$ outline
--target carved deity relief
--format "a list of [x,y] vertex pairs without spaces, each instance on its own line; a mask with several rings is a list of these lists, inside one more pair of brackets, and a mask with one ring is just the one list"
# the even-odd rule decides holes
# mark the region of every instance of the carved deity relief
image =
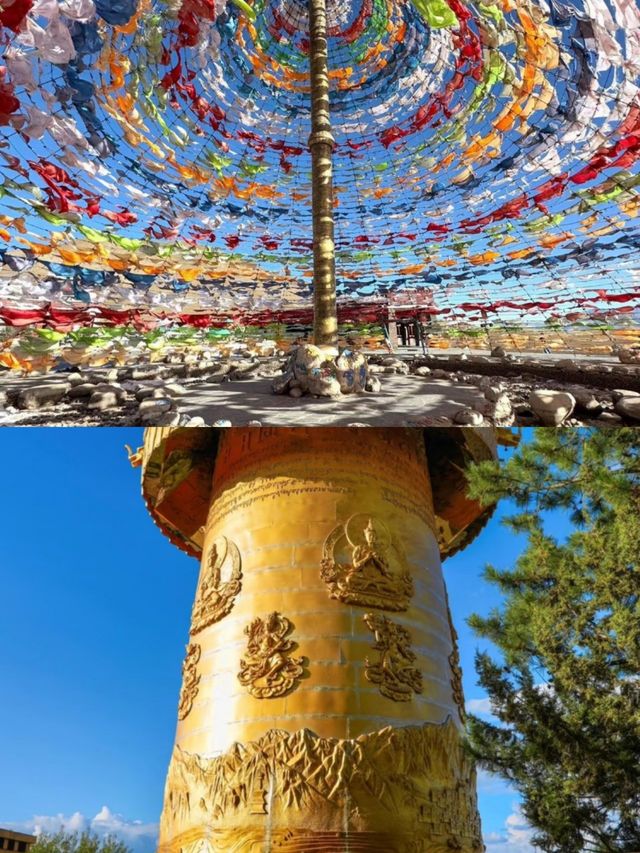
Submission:
[[401,545],[381,520],[365,514],[356,514],[345,523],[337,526],[324,542],[321,576],[329,587],[331,597],[346,603],[397,611],[407,610],[414,591],[414,586],[404,551]]
[[372,664],[367,657],[365,661],[365,676],[371,682],[378,685],[381,693],[385,696],[396,701],[410,701],[415,693],[423,693],[422,672],[412,664],[417,658],[411,647],[411,637],[407,629],[393,622],[384,615],[368,613],[364,617],[364,621],[374,634],[375,640],[373,648],[381,653],[378,662]]
[[464,723],[466,718],[465,703],[462,682],[462,675],[458,645],[458,636],[455,628],[453,624],[447,596],[447,614],[451,635],[453,645],[453,649],[448,659],[452,675],[450,682],[454,700],[457,706],[460,719]]
[[304,658],[294,658],[289,655],[297,645],[288,636],[294,628],[290,620],[275,611],[263,619],[257,617],[243,630],[248,639],[246,657],[240,661],[239,681],[255,698],[272,698],[282,696],[294,689],[304,673]]
[[187,653],[182,667],[183,681],[179,700],[178,715],[178,720],[183,720],[187,717],[191,710],[196,696],[199,690],[199,685],[201,676],[197,673],[197,668],[201,655],[201,647],[197,644],[189,644],[187,647]]
[[241,587],[241,559],[237,545],[222,535],[211,544],[203,565],[201,576],[192,612],[191,634],[195,635],[207,627],[221,619],[230,612]]

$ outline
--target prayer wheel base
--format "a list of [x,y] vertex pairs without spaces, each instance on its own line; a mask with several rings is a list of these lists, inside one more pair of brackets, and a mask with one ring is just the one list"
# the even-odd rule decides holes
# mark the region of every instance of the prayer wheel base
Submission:
[[479,853],[483,850],[475,793],[475,773],[461,745],[459,729],[449,720],[443,724],[385,728],[353,739],[321,738],[307,729],[292,732],[270,730],[255,743],[235,744],[226,753],[208,760],[175,747],[167,780],[160,839],[172,839],[160,845],[158,853],[311,853],[317,851],[324,853],[446,853]]

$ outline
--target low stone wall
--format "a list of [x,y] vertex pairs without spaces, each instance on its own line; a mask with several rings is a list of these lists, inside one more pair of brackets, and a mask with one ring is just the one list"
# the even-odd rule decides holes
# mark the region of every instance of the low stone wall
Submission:
[[[557,381],[568,385],[573,384],[585,385],[610,390],[621,388],[640,392],[640,367],[591,363],[579,363],[572,360],[561,360],[553,364],[545,364],[541,362],[482,357],[438,356],[425,356],[412,359],[413,366],[426,366],[432,369],[440,369],[452,372],[460,372],[491,376],[510,377],[521,377],[525,375]],[[567,362],[573,362],[573,367]]]

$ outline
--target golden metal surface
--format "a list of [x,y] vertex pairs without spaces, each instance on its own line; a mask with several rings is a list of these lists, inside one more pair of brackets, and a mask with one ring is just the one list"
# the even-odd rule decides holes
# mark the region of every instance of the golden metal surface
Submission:
[[165,806],[160,827],[161,841],[158,853],[219,853],[373,853],[479,853],[483,852],[475,792],[475,773],[461,746],[458,729],[449,721],[440,725],[390,727],[349,740],[319,737],[307,729],[293,733],[271,730],[255,741],[238,744],[220,756],[204,759],[175,747],[167,780]]
[[[162,853],[357,851],[416,853],[481,850],[473,773],[460,747],[461,693],[458,664],[440,562],[424,438],[418,429],[261,429],[223,430],[211,452],[217,454],[202,541],[202,564],[190,633],[198,636],[187,656],[174,754],[167,781],[159,847]],[[176,456],[167,487],[156,440],[149,456],[156,466],[154,489],[163,507],[176,487],[188,498],[189,466]],[[202,441],[186,437],[168,447],[169,454],[185,450],[185,441]]]
[[[152,518],[171,542],[193,556],[200,557],[203,545],[203,535],[211,497],[212,472],[220,435],[224,428],[198,428],[146,428],[144,437],[142,483],[143,496]],[[423,434],[432,486],[435,517],[441,556],[445,558],[468,545],[480,531],[493,511],[467,498],[464,471],[470,461],[493,458],[496,453],[496,431],[490,428],[432,427],[424,430],[414,430]],[[286,433],[289,428],[262,427],[261,433]],[[396,476],[400,484],[406,480],[405,472],[398,468]],[[240,427],[242,433],[255,431]],[[297,433],[304,432],[304,428],[295,428]],[[395,432],[399,435],[404,431],[398,428]],[[381,430],[369,427],[369,432]]]

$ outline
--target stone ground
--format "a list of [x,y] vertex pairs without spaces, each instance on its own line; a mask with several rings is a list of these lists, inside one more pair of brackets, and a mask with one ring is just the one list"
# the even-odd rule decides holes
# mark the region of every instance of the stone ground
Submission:
[[245,425],[251,420],[257,420],[266,425],[289,426],[340,426],[355,422],[376,426],[404,426],[414,417],[429,416],[434,422],[451,417],[460,409],[482,399],[483,395],[479,388],[443,380],[426,381],[420,377],[399,375],[381,376],[381,391],[375,394],[363,393],[338,399],[305,397],[301,398],[274,395],[270,389],[271,380],[257,379],[226,383],[221,386],[195,388],[181,403],[180,409],[192,416],[202,416],[207,424],[219,419],[230,419],[233,425]]
[[[411,376],[382,377],[382,391],[376,394],[361,394],[339,399],[303,397],[298,399],[272,394],[270,378],[260,378],[211,384],[205,380],[192,383],[183,382],[186,392],[178,401],[179,411],[191,417],[201,417],[208,426],[219,420],[230,420],[233,426],[246,426],[251,421],[260,421],[263,425],[286,426],[346,425],[355,422],[379,426],[407,425],[413,419],[428,415],[436,423],[453,416],[460,409],[482,399],[484,395],[478,388],[444,380],[426,381],[422,378]],[[0,412],[0,425],[63,426],[121,426],[141,423],[135,403],[107,411],[90,413],[80,401],[63,401],[52,407],[29,411],[16,410]],[[11,387],[18,389],[27,388],[36,382],[32,380],[12,380]],[[38,380],[37,385],[58,385],[59,381],[50,376]]]
[[[370,426],[383,426],[467,424],[531,425],[543,423],[542,415],[531,410],[530,394],[534,389],[545,389],[553,394],[568,391],[579,399],[574,409],[571,405],[561,421],[567,425],[611,426],[640,423],[640,398],[639,390],[640,366],[621,365],[614,360],[574,359],[573,375],[581,377],[580,382],[567,383],[567,356],[556,366],[556,357],[536,356],[533,361],[520,361],[513,376],[514,362],[474,355],[461,365],[459,354],[431,357],[430,369],[418,353],[403,360],[383,355],[372,356],[373,374],[381,383],[380,392],[346,396],[339,399],[273,395],[270,386],[284,359],[250,359],[194,365],[141,365],[136,368],[86,369],[80,374],[51,373],[44,376],[17,377],[8,373],[0,376],[0,425],[39,426],[212,425],[318,426],[360,424]],[[29,411],[23,395],[35,392],[42,397]],[[90,393],[80,397],[73,396],[75,385],[87,386]],[[552,377],[531,375],[536,366],[544,372],[554,365]],[[91,399],[104,408],[91,408]],[[423,377],[408,371],[423,370]]]

